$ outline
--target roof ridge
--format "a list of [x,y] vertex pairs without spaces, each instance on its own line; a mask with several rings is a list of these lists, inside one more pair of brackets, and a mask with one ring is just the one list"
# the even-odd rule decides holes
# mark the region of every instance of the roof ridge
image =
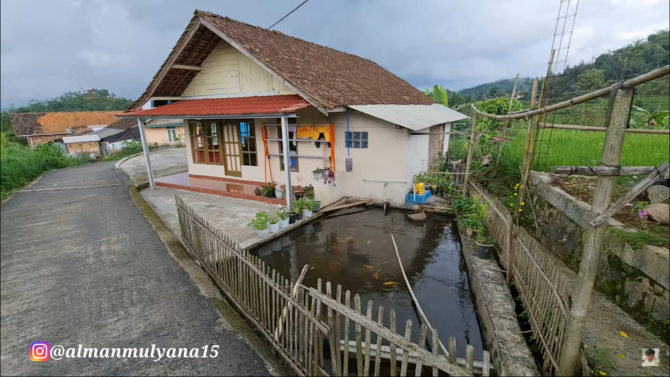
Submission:
[[10,114],[42,114],[61,113],[101,113],[120,112],[124,112],[124,110],[100,110],[88,111],[82,110],[80,111],[56,111],[34,112],[7,112]]
[[330,50],[341,53],[379,65],[375,61],[344,51],[338,50],[334,48],[323,45],[286,34],[280,31],[274,30],[269,30],[265,28],[255,25],[250,24],[242,21],[237,20],[207,11],[203,11],[196,9],[193,15],[202,16],[210,16],[216,18],[241,24],[267,32],[276,34],[301,42],[309,44]]

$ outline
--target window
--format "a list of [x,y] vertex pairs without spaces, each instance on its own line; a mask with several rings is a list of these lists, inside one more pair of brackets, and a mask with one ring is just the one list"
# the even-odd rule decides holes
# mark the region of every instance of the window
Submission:
[[175,127],[167,127],[168,138],[168,142],[174,142],[178,141],[177,131],[176,131]]
[[251,121],[240,121],[240,130],[242,149],[243,161],[243,165],[252,166],[258,166],[257,155],[257,151],[255,131],[255,124]]
[[362,149],[368,149],[368,132],[345,132],[345,145],[347,148]]
[[221,150],[219,140],[219,126],[217,122],[206,122],[196,121],[189,123],[189,129],[191,140],[191,147],[194,163],[221,164]]
[[[297,153],[298,155],[297,146],[300,143],[294,142],[289,142],[289,154],[290,172],[299,172]],[[295,124],[291,124],[291,120],[289,120],[289,140],[296,140],[297,137],[296,132]],[[280,156],[280,169],[284,172],[284,161],[283,156]],[[279,153],[283,155],[283,143],[279,140]]]
[[152,100],[151,103],[151,107],[154,108],[177,102],[179,101],[177,100]]

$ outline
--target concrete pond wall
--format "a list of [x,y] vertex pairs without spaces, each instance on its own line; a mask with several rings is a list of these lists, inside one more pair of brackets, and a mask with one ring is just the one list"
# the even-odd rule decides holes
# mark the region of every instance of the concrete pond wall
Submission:
[[[643,325],[667,341],[669,311],[670,307],[669,283],[670,271],[670,251],[666,248],[647,245],[630,245],[621,238],[627,234],[636,230],[625,229],[621,223],[610,218],[608,230],[603,241],[603,250],[596,284],[596,288]],[[530,191],[539,229],[535,230],[534,235],[545,247],[557,255],[574,270],[578,271],[583,247],[582,236],[585,229],[590,226],[590,205],[573,197],[561,189],[551,186],[551,178],[546,174],[534,173],[531,178]]]

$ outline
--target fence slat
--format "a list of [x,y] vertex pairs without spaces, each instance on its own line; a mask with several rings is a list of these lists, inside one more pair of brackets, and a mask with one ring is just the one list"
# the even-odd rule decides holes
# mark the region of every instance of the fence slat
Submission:
[[[422,324],[420,328],[419,348],[424,349],[426,341],[426,336],[427,328],[425,324]],[[422,373],[423,364],[421,359],[419,358],[417,361],[416,365],[415,374],[416,377],[420,377]]]
[[[409,354],[409,350],[405,349],[403,349],[403,353],[401,363],[401,368],[400,375],[402,376],[406,376],[407,374]],[[407,320],[406,324],[405,333],[405,338],[407,341],[411,341],[412,322],[411,320]]]
[[[394,342],[390,342],[390,375],[393,377],[397,376],[397,371],[396,350],[396,346]],[[390,330],[394,333],[396,333],[396,314],[394,310],[395,309],[391,309],[389,315],[390,313],[390,320],[389,324]]]
[[[376,353],[375,363],[374,376],[378,377],[380,372],[382,341],[382,337],[377,334]],[[384,309],[381,304],[378,309],[378,316],[377,321],[381,327],[383,325],[384,313]]]
[[[363,376],[363,355],[361,341],[361,325],[357,322],[355,322],[355,330],[356,348],[357,368],[357,372],[358,376]],[[357,293],[354,297],[355,310],[357,314],[361,314],[361,306],[360,297]]]
[[[432,341],[431,347],[432,349],[433,355],[438,356],[438,342],[439,338],[438,337],[438,333],[437,329],[432,329],[431,337]],[[439,369],[435,366],[433,366],[433,377],[437,377],[439,374]]]
[[[371,330],[366,326],[365,337],[365,351],[364,368],[363,375],[367,377],[368,375],[369,377],[370,361],[371,335]],[[366,315],[369,320],[372,320],[372,314],[373,304],[370,299],[367,304],[367,313]]]
[[[342,372],[343,370],[342,376],[348,376],[349,368],[348,364],[349,362],[349,342],[350,324],[350,320],[348,316],[345,316],[344,321],[344,344],[343,363]],[[348,289],[345,293],[345,304],[344,302],[345,307],[349,308],[351,307],[350,298],[350,292]]]
[[466,347],[466,362],[465,369],[468,374],[472,374],[473,373],[474,353],[474,348],[472,345],[468,344]]
[[485,377],[489,376],[490,364],[490,354],[487,350],[483,351],[483,359],[482,376]]
[[[331,359],[333,367],[333,372],[336,376],[340,376],[339,370],[339,366],[337,360],[337,354],[339,354],[339,334],[337,334],[336,328],[334,322],[332,308],[328,305],[327,312],[328,323],[330,330],[328,335],[331,353]],[[330,280],[326,284],[326,295],[332,298],[332,290]]]

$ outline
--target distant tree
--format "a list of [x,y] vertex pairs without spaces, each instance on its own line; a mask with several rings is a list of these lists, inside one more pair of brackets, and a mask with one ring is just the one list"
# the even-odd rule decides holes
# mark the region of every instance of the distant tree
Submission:
[[604,71],[592,68],[585,71],[577,77],[576,81],[579,88],[582,93],[590,92],[605,87],[605,76]]
[[448,106],[448,95],[446,89],[441,86],[435,85],[434,86],[432,92],[427,89],[425,89],[424,94],[425,94],[429,97],[435,101],[444,105],[444,106]]

